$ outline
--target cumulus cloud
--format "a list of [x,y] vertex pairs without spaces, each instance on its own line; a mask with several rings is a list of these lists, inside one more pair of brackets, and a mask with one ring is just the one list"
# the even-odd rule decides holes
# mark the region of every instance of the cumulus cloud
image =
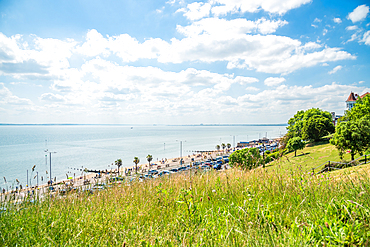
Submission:
[[358,29],[359,28],[355,25],[351,26],[347,26],[346,29],[347,30],[349,31]]
[[188,18],[186,19],[193,20],[198,20],[204,17],[205,17],[209,16],[211,8],[211,4],[208,3],[194,2],[190,4],[188,4],[186,8],[182,8],[177,11],[178,12],[184,12],[184,16]]
[[281,77],[280,78],[278,77],[269,77],[265,79],[264,84],[268,86],[276,86],[286,81],[286,79]]
[[361,41],[365,43],[366,45],[370,45],[370,31],[366,31],[368,32],[365,32]]
[[343,67],[340,65],[339,65],[334,68],[332,69],[334,70],[329,71],[328,74],[333,74],[342,69]]
[[261,10],[271,13],[276,14],[283,15],[288,11],[300,7],[300,6],[311,2],[311,0],[287,0],[282,3],[281,1],[277,0],[259,0],[255,1],[233,0],[212,0],[213,6],[211,12],[217,16],[225,15],[229,13],[234,13],[257,12]]
[[339,18],[333,18],[333,20],[335,23],[339,24],[343,21]]
[[364,20],[369,12],[369,8],[366,4],[356,7],[347,17],[347,19],[351,20],[353,23]]
[[4,83],[0,83],[0,105],[7,106],[16,106],[16,109],[23,106],[32,106],[33,104],[30,100],[25,98],[21,98],[15,95],[6,87]]

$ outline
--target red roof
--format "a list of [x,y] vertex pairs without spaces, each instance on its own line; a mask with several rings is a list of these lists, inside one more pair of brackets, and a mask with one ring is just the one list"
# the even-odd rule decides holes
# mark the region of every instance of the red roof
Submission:
[[370,94],[369,92],[367,92],[359,97],[364,98],[365,96]]
[[346,102],[351,101],[356,101],[356,98],[353,92],[351,92],[351,93],[346,101]]

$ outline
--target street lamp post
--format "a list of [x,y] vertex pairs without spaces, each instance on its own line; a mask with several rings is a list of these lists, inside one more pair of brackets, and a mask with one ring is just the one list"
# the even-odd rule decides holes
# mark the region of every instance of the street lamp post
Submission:
[[49,173],[50,179],[50,185],[52,185],[52,180],[51,165],[51,154],[53,153],[57,153],[55,152],[48,151],[48,149],[46,149],[45,152],[48,153],[49,153],[50,161],[50,171],[49,169],[50,175]]
[[[183,141],[179,140],[175,140],[180,142],[180,165],[182,168],[182,161],[183,163],[182,156],[182,143]],[[186,142],[186,140],[184,141],[185,142]]]

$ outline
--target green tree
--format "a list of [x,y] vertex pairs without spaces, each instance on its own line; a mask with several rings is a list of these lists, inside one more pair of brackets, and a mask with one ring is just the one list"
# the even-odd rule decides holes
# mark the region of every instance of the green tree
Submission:
[[150,171],[151,164],[152,163],[150,163],[153,159],[152,155],[148,154],[146,157],[147,160],[149,164],[149,169]]
[[347,111],[343,119],[346,120],[358,120],[364,117],[368,119],[370,119],[370,95],[367,95],[363,98],[359,98],[354,106],[351,110]]
[[290,151],[294,151],[295,153],[295,157],[296,155],[296,151],[298,150],[302,150],[305,146],[305,144],[300,137],[294,137],[290,139],[289,140],[287,144],[287,149]]
[[216,145],[217,152],[218,151],[220,150],[220,145]]
[[288,133],[287,132],[288,139],[293,138],[291,137],[301,136],[301,134],[303,127],[303,119],[305,111],[303,110],[299,111],[297,111],[297,113],[291,118],[288,121],[289,126],[287,127]]
[[225,143],[222,143],[221,146],[223,150],[227,147],[226,146]]
[[231,148],[231,144],[229,143],[227,143],[227,148],[230,149]]
[[317,141],[322,137],[329,134],[334,132],[335,128],[333,124],[331,119],[329,119],[326,117],[318,115],[316,115],[311,117],[304,121],[303,125],[302,134],[303,132],[302,138],[306,140],[310,140]]
[[119,172],[120,168],[123,164],[121,159],[119,159],[115,161],[115,164],[118,168],[118,174],[119,176]]
[[232,153],[229,158],[229,162],[232,167],[240,167],[240,168],[249,170],[259,166],[263,164],[263,159],[262,159],[258,148],[247,148],[239,150],[238,150]]
[[313,108],[305,111],[298,111],[293,117],[289,119],[288,123],[289,125],[287,128],[288,131],[286,135],[288,140],[293,137],[300,137],[304,139],[315,140],[319,140],[323,136],[334,131],[334,126],[332,122],[332,117],[330,113],[326,111],[322,111],[321,109],[317,108]]
[[134,157],[133,163],[134,161],[135,165],[135,170],[137,175],[137,169],[138,171],[137,167],[137,165],[140,161],[140,159],[138,157]]
[[343,158],[343,154],[349,149],[351,153],[351,159],[354,160],[354,157],[358,152],[361,156],[370,146],[370,120],[366,116],[358,120],[353,120],[345,122],[341,122],[337,125],[335,134],[334,135],[330,142],[332,144],[338,149],[340,158]]

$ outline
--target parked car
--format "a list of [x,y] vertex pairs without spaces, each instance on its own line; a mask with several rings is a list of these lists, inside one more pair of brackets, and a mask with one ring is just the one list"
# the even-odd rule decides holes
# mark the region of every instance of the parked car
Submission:
[[213,166],[213,169],[218,170],[220,170],[222,168],[222,164],[217,164]]
[[151,170],[147,172],[149,173],[148,174],[154,175],[159,173],[159,171],[157,170]]
[[170,170],[170,171],[175,173],[179,171],[178,170],[177,168],[173,168],[171,169]]

